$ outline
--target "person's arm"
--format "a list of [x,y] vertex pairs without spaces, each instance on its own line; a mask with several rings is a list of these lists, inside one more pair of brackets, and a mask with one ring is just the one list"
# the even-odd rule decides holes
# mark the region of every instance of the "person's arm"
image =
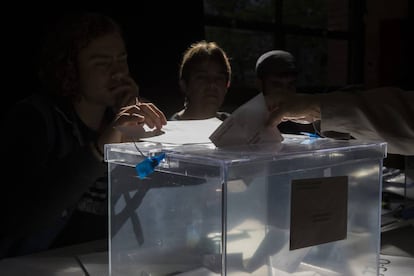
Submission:
[[321,131],[330,130],[349,133],[357,139],[382,140],[387,142],[388,153],[393,153],[407,155],[414,154],[414,91],[406,91],[393,87],[385,87],[352,94],[336,92],[321,97]]
[[313,95],[298,94],[288,99],[278,99],[278,103],[274,104],[270,117],[270,123],[277,124],[283,120],[289,120],[306,123],[321,119],[321,131],[335,131],[349,134],[357,139],[372,140],[382,140],[388,143],[388,152],[397,154],[414,155],[414,91],[406,91],[393,87],[383,87],[381,88],[368,90],[358,93],[336,92]]

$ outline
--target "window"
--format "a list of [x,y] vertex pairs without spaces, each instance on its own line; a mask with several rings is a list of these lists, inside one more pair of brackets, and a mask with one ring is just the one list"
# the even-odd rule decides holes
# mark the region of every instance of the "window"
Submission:
[[287,50],[295,56],[299,70],[298,81],[298,92],[325,92],[348,85],[362,82],[362,60],[362,17],[364,1],[356,0],[261,0],[204,0],[205,29],[206,39],[216,41],[230,56],[233,70],[232,89],[245,91],[240,93],[247,93],[246,98],[256,93],[255,88],[255,74],[254,69],[257,58],[266,51],[276,49]]

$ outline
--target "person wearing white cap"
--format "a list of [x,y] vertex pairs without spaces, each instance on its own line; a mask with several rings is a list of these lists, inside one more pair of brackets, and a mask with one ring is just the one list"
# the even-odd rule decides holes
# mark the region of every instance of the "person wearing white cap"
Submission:
[[[284,98],[296,94],[296,81],[298,73],[294,56],[289,52],[282,50],[271,50],[261,55],[257,60],[255,69],[256,71],[256,81],[258,89],[262,92],[266,99],[270,97],[273,101],[276,98]],[[299,134],[302,132],[317,132],[317,124],[310,123],[306,124],[301,124],[290,121],[283,121],[277,127],[281,133],[290,134]]]
[[256,63],[256,74],[259,88],[263,93],[265,95],[272,93],[276,94],[283,93],[283,94],[287,93],[291,94],[296,92],[296,85],[297,71],[295,61],[295,59],[291,53],[281,50],[273,50],[265,53],[259,57]]

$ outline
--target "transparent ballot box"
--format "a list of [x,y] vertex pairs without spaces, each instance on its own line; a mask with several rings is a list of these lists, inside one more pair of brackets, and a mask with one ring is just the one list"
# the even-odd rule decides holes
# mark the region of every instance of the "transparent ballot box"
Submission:
[[[382,161],[386,153],[386,144],[381,142],[341,141],[322,138],[318,139],[292,135],[286,135],[283,143],[217,148],[212,144],[181,145],[161,144],[148,142],[109,144],[105,146],[105,159],[108,164],[109,182],[109,221],[110,225],[109,244],[109,271],[111,276],[126,275],[266,275],[377,275],[380,244],[380,233]],[[145,163],[155,170],[142,177],[138,172]]]

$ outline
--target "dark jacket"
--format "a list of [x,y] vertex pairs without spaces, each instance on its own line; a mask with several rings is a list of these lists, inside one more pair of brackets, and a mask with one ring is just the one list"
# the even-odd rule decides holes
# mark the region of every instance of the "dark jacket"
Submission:
[[[0,197],[1,207],[0,256],[11,256],[46,249],[62,227],[62,219],[75,208],[78,201],[94,182],[106,172],[107,168],[106,164],[98,159],[93,152],[91,145],[97,134],[82,123],[74,111],[73,106],[66,106],[39,95],[34,95],[16,104],[3,121],[3,129],[1,153],[3,159],[1,192]],[[30,248],[23,249],[25,241],[32,239],[34,238],[39,244]]]

